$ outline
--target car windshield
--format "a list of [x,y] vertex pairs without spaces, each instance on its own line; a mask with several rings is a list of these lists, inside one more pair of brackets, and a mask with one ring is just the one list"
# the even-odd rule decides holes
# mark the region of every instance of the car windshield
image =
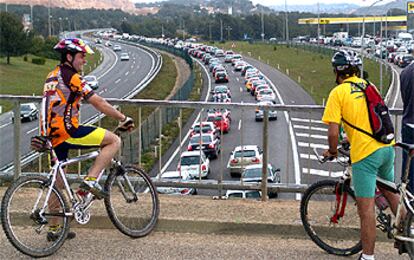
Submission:
[[[203,125],[202,128],[202,132],[205,133],[211,131],[212,129],[210,125]],[[197,124],[194,128],[194,132],[198,133],[199,131],[200,133],[200,126],[198,125]]]
[[257,191],[254,191],[250,192],[246,192],[246,198],[260,198],[260,193]]
[[220,121],[224,119],[223,118],[221,115],[217,115],[219,116],[216,116],[214,120],[216,121]]
[[228,91],[227,87],[216,87],[214,91],[216,93],[226,93]]
[[23,104],[22,104],[20,109],[22,110],[20,111],[31,111],[32,109],[30,105],[26,104],[27,105]]
[[181,158],[181,160],[180,164],[183,166],[193,165],[197,165],[200,164],[200,156],[196,155],[194,156],[185,156]]
[[261,93],[259,94],[264,95],[270,95],[274,93],[269,89],[265,89],[259,92]]
[[[256,156],[256,152],[253,150],[244,150],[243,153],[243,157],[254,157]],[[242,157],[242,152],[243,151],[239,150],[234,153],[234,157]]]
[[87,81],[95,81],[96,80],[94,76],[86,76],[83,78]]
[[240,192],[236,192],[238,193],[231,193],[227,196],[230,198],[242,198],[242,193]]
[[[210,143],[212,142],[211,137],[210,135],[203,135],[202,137],[202,141],[200,142],[205,143]],[[190,142],[194,144],[195,143],[199,143],[200,141],[200,137],[199,135],[197,136],[193,136],[195,137],[191,138]]]
[[[244,178],[260,178],[262,175],[262,168],[256,167],[258,168],[246,169],[243,175]],[[269,167],[268,170],[268,176],[271,176],[271,173]]]

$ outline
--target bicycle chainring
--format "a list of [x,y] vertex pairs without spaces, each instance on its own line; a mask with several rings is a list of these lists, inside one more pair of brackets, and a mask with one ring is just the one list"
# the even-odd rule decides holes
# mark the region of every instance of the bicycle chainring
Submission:
[[91,215],[89,210],[84,210],[82,206],[81,208],[81,204],[74,209],[74,217],[77,222],[82,225],[84,225],[88,223],[90,221]]

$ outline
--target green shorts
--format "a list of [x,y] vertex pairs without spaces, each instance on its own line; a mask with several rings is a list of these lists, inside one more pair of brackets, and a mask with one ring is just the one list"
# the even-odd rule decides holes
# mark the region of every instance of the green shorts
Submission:
[[390,182],[394,182],[394,162],[395,154],[393,146],[387,146],[379,149],[365,158],[352,165],[352,183],[354,187],[355,195],[356,197],[371,198],[375,197],[376,181],[377,176],[381,178]]

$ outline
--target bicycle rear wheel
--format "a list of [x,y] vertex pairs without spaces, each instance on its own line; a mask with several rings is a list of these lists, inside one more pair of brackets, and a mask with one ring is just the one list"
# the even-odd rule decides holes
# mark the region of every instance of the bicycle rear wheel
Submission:
[[362,250],[362,245],[360,241],[360,226],[356,202],[353,193],[346,184],[341,186],[342,192],[348,193],[344,216],[338,219],[338,223],[334,223],[332,220],[336,212],[337,205],[336,186],[338,182],[333,180],[325,180],[316,183],[310,186],[305,193],[301,201],[301,205],[300,210],[302,222],[306,232],[315,243],[321,248],[330,254],[345,256],[356,254]]
[[[408,209],[407,214],[407,216],[404,223],[404,236],[408,237],[409,238],[414,239],[414,215]],[[410,258],[410,259],[414,259],[414,243],[406,241],[404,242],[403,242],[408,254],[409,254]]]
[[[32,257],[46,257],[56,252],[63,244],[67,236],[69,229],[69,220],[65,213],[69,207],[64,198],[59,190],[53,188],[48,204],[43,215],[39,213],[45,202],[47,192],[49,191],[48,179],[43,177],[20,177],[17,181],[12,184],[7,190],[3,198],[1,206],[1,216],[2,226],[7,238],[16,249],[23,253]],[[60,225],[60,230],[51,242],[48,236],[48,230],[51,225]]]
[[109,217],[114,225],[123,233],[131,237],[136,238],[145,236],[151,232],[157,223],[159,212],[159,202],[157,192],[148,175],[143,170],[133,166],[127,166],[122,173],[111,173],[108,178],[105,184],[105,189],[109,192],[109,196],[105,200],[105,204]]

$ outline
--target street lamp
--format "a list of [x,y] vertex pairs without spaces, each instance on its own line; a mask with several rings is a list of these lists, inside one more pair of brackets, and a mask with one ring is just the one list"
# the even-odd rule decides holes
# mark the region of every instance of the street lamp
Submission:
[[50,37],[52,33],[51,32],[51,19],[50,8],[51,0],[49,0],[48,3],[48,33],[49,37]]
[[[361,45],[361,59],[362,63],[361,70],[361,77],[363,77],[364,67],[363,57],[364,55],[364,45],[365,27],[365,23],[366,13],[364,13],[363,20],[363,25],[362,23],[363,28],[362,28]],[[367,10],[378,3],[384,1],[382,0],[377,0],[368,7]]]

